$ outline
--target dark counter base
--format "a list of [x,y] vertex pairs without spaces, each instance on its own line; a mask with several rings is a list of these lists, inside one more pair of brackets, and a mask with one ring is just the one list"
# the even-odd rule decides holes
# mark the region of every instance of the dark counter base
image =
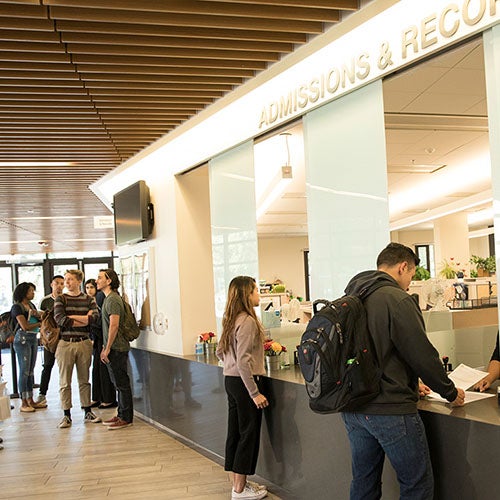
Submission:
[[[284,499],[348,499],[351,475],[349,442],[339,414],[315,415],[309,408],[304,385],[274,378],[266,378],[266,392],[271,404],[264,416],[257,474],[285,490]],[[135,410],[139,413],[218,457],[218,463],[224,455],[227,415],[227,405],[223,382],[222,369],[214,364],[207,364],[188,359],[133,349],[130,358],[133,370]],[[497,467],[500,462],[500,427],[426,411],[421,411],[428,435],[435,474],[437,499],[443,498],[491,499],[497,496],[496,482]],[[386,463],[383,480],[383,498],[389,500],[399,498],[399,489],[392,466]]]

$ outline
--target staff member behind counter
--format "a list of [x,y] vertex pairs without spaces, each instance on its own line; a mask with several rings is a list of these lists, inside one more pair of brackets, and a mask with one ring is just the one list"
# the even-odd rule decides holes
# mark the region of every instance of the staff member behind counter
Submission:
[[496,346],[493,352],[490,362],[488,366],[488,375],[475,385],[475,390],[483,392],[489,388],[493,382],[500,378],[500,356],[499,341],[499,337],[497,334]]

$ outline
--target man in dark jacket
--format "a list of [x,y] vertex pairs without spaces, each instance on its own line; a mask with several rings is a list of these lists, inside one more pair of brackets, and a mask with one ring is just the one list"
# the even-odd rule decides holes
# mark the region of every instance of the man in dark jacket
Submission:
[[425,431],[417,410],[419,377],[432,389],[454,405],[459,406],[464,404],[465,391],[456,388],[443,369],[438,353],[427,338],[421,312],[415,300],[406,292],[414,275],[419,259],[411,249],[398,243],[390,243],[377,257],[377,271],[365,271],[353,277],[346,289],[346,293],[363,297],[367,315],[368,327],[382,371],[381,389],[377,397],[355,411],[342,414],[351,445],[353,478],[350,493],[351,499],[377,499],[382,497],[381,480],[384,458],[386,454],[397,474],[401,499],[433,499],[433,477]]

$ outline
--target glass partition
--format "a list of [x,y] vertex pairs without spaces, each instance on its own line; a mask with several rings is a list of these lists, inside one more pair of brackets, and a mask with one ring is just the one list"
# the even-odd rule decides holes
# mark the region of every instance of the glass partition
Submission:
[[253,142],[247,142],[209,161],[211,223],[214,281],[216,316],[219,326],[221,321],[225,305],[228,285],[232,278],[239,275],[248,275],[258,279],[258,255],[256,221],[256,209],[254,179]]

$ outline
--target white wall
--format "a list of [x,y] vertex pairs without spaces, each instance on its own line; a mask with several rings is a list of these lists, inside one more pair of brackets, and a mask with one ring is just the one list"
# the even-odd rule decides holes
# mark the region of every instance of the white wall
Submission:
[[168,321],[168,331],[163,335],[157,335],[151,330],[142,334],[136,342],[137,347],[159,352],[182,354],[183,347],[182,343],[181,312],[179,280],[178,249],[176,213],[175,186],[175,178],[171,176],[160,176],[157,171],[145,171],[144,179],[150,189],[151,201],[154,205],[155,213],[155,221],[153,233],[150,239],[140,244],[123,246],[119,248],[118,253],[119,257],[126,257],[130,255],[141,254],[150,248],[154,250],[151,254],[149,285],[155,296],[151,299],[152,319],[157,311],[162,312]]
[[184,354],[193,354],[195,349],[194,345],[199,334],[209,331],[216,332],[214,293],[214,283],[210,218],[210,206],[208,166],[205,165],[183,175],[177,177],[177,216],[180,291],[183,351]]
[[475,255],[486,258],[490,255],[489,250],[489,243],[488,236],[484,236],[482,237],[469,239],[469,243],[470,255]]
[[308,239],[306,235],[301,237],[261,238],[258,239],[259,262],[259,279],[264,279],[268,282],[272,282],[278,278],[283,281],[287,289],[293,291],[294,296],[300,296],[305,298],[305,280],[303,254],[303,250],[308,248]]

